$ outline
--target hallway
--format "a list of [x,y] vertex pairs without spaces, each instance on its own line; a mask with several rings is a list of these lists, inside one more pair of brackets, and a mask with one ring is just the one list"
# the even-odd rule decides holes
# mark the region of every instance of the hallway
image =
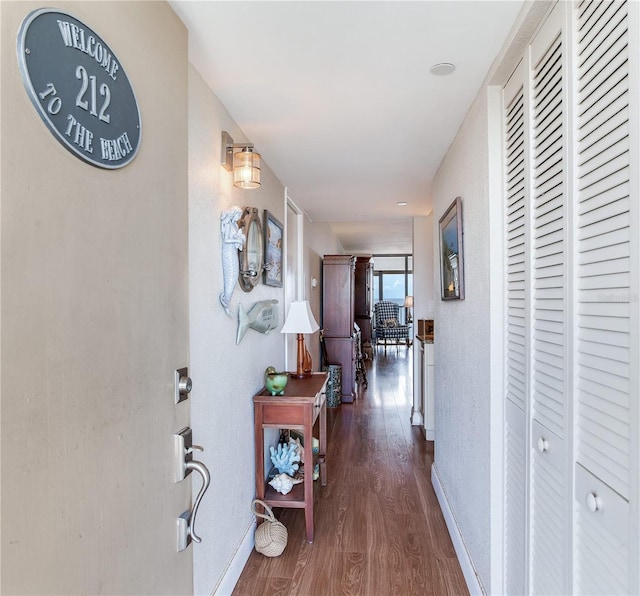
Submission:
[[420,428],[409,425],[412,396],[411,376],[413,348],[378,350],[368,369],[369,388],[360,392],[357,402],[328,410],[328,486],[316,487],[315,516],[315,542],[309,545],[304,539],[304,511],[291,509],[275,513],[287,528],[289,535],[287,548],[281,556],[271,559],[253,551],[234,591],[235,596],[265,594],[317,596],[332,594],[356,594],[370,596],[384,596],[394,594],[467,594],[467,588],[430,481],[430,468],[433,461],[433,443],[424,441]]

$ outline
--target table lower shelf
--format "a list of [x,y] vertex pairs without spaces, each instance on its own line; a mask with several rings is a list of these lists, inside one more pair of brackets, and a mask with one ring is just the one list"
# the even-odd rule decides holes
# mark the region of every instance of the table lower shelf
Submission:
[[291,491],[285,495],[277,491],[267,484],[265,487],[265,495],[264,500],[269,506],[274,507],[299,508],[305,508],[304,487],[304,481],[293,486]]
[[[291,491],[285,495],[277,491],[267,482],[265,482],[264,496],[264,500],[269,506],[287,508],[303,508],[306,506],[304,489],[306,480],[303,472],[303,482],[293,485]],[[314,452],[313,457],[314,471],[317,465],[320,465],[321,476],[319,481],[324,487],[326,484],[326,478],[324,475],[325,457]],[[304,464],[300,469],[304,471]]]

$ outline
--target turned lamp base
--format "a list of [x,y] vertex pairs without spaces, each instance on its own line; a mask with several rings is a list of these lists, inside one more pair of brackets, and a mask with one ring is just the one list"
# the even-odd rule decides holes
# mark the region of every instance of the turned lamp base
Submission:
[[312,360],[310,354],[306,348],[304,340],[304,334],[298,332],[297,337],[297,367],[295,373],[290,373],[290,376],[296,378],[307,378],[312,376]]

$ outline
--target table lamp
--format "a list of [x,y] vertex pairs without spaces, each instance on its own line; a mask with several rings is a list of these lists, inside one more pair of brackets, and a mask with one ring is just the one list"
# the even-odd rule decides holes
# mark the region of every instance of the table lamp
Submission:
[[406,323],[408,324],[412,323],[412,320],[411,309],[413,306],[413,296],[407,296],[406,295],[405,300],[403,307],[407,309]]
[[291,373],[291,377],[302,378],[310,377],[312,373],[312,364],[310,355],[305,346],[304,339],[304,333],[313,333],[319,329],[319,326],[315,320],[307,300],[291,302],[287,318],[280,333],[297,333],[297,364],[296,373]]

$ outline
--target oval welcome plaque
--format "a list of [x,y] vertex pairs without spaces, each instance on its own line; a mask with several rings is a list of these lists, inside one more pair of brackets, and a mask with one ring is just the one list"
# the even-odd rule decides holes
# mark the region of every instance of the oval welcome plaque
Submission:
[[137,102],[133,90],[121,64],[109,47],[94,31],[72,16],[52,9],[40,9],[31,13],[24,19],[18,34],[17,50],[20,69],[25,87],[31,100],[45,123],[61,144],[79,158],[95,166],[110,169],[120,168],[131,162],[138,150],[141,138],[141,121]]

